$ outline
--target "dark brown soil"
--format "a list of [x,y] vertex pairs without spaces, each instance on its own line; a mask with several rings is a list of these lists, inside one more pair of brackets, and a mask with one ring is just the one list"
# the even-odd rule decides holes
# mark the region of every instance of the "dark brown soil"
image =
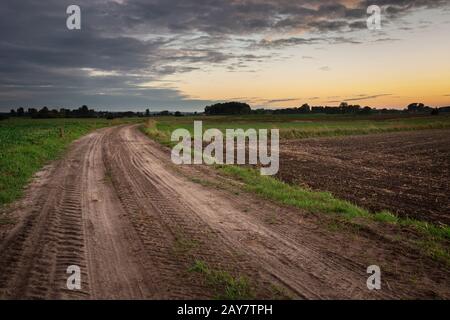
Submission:
[[329,191],[340,198],[348,200],[372,211],[388,210],[403,217],[410,217],[437,223],[450,224],[450,130],[426,130],[428,131],[407,132],[344,137],[320,138],[281,142],[279,177],[284,181],[301,185],[317,190]]

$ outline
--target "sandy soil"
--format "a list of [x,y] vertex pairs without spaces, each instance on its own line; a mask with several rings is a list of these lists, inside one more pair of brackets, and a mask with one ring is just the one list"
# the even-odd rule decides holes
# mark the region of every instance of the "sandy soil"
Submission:
[[[194,182],[194,178],[221,181],[210,168],[174,167],[167,151],[146,137],[134,126],[122,126],[97,131],[75,142],[65,156],[40,172],[28,188],[24,199],[12,205],[7,213],[19,222],[11,229],[3,230],[0,246],[0,297],[26,299],[178,299],[213,298],[217,293],[204,279],[202,275],[188,270],[196,260],[204,261],[213,269],[227,271],[236,276],[248,276],[256,298],[338,299],[357,298],[380,299],[393,298],[450,297],[449,269],[376,234],[371,236],[333,232],[324,227],[327,219],[289,208],[278,206],[238,191]],[[382,267],[382,291],[369,291],[366,286],[366,267],[376,263]],[[69,291],[66,286],[68,265],[79,265],[82,271],[82,291]]]

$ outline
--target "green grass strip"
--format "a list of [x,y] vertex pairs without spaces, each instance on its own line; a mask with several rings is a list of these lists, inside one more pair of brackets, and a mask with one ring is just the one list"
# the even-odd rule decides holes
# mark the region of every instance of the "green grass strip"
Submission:
[[204,261],[197,260],[189,270],[191,272],[196,272],[203,275],[208,285],[214,289],[216,293],[216,298],[220,300],[243,300],[254,299],[254,294],[251,288],[248,280],[244,277],[234,277],[226,271],[211,269]]

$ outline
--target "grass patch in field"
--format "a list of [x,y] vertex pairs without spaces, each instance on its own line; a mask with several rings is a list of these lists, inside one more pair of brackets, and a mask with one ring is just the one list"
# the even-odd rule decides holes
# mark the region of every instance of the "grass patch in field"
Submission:
[[410,226],[422,233],[438,239],[445,239],[450,240],[450,226],[438,226],[424,221],[420,221],[412,219],[399,219],[398,224],[404,226]]
[[404,120],[388,121],[377,123],[373,123],[369,121],[361,121],[333,124],[329,124],[322,126],[299,128],[280,129],[280,137],[283,139],[299,139],[317,137],[347,136],[350,135],[363,135],[379,133],[384,133],[406,131],[424,130],[429,129],[443,129],[450,128],[450,121],[436,121],[431,119],[429,121],[417,122]]
[[391,223],[395,224],[398,223],[399,219],[397,216],[387,211],[383,211],[373,214],[373,219],[376,221],[380,222]]
[[443,261],[450,265],[450,253],[447,247],[441,245],[432,239],[427,239],[423,240],[417,241],[417,245],[429,256],[434,259],[439,261]]
[[222,300],[245,300],[254,298],[254,294],[251,288],[248,280],[244,277],[234,277],[226,271],[211,269],[204,261],[197,260],[189,270],[191,272],[196,272],[202,275],[205,279],[207,284],[215,290],[217,299]]
[[172,146],[171,140],[170,139],[171,133],[167,131],[159,130],[157,127],[157,121],[149,118],[143,126],[140,126],[140,130],[145,134],[159,143],[166,146]]
[[104,127],[126,123],[134,123],[140,121],[139,119],[117,119],[113,120],[99,119],[45,119],[11,118],[0,122],[0,144],[1,148],[0,159],[0,206],[11,202],[19,198],[22,194],[23,188],[29,181],[33,174],[43,167],[47,162],[60,156],[65,149],[71,142],[93,130]]
[[176,254],[182,254],[187,253],[198,246],[199,242],[198,241],[186,238],[181,232],[177,232],[175,235],[175,239],[173,248]]

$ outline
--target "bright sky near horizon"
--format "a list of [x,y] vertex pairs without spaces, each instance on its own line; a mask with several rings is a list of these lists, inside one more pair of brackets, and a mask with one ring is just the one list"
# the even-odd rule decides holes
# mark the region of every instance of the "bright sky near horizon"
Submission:
[[366,25],[368,1],[266,0],[200,1],[192,0],[78,1],[81,8],[81,30],[68,30],[66,26],[66,7],[74,2],[54,0],[42,2],[5,0],[0,5],[0,112],[21,106],[77,107],[86,104],[97,109],[122,110],[162,109],[188,111],[201,110],[208,104],[221,101],[236,100],[247,102],[254,108],[263,107],[270,108],[299,106],[304,103],[312,105],[337,105],[343,101],[364,106],[403,108],[411,102],[422,102],[431,106],[450,106],[450,1],[405,0],[399,1],[380,0],[381,14],[381,30],[369,30]]

